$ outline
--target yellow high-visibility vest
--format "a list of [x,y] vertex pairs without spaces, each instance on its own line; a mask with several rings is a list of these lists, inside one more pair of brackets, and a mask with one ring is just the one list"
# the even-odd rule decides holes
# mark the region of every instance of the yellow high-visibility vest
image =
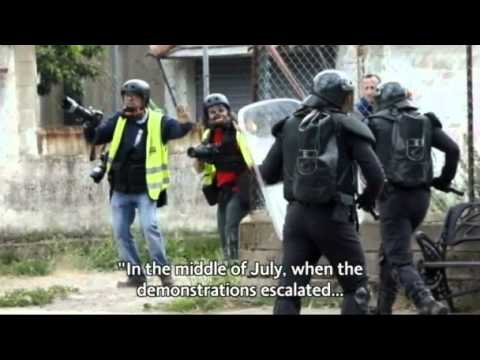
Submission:
[[[236,132],[236,140],[241,152],[243,158],[246,164],[250,168],[252,168],[254,164],[254,161],[248,148],[247,142],[245,137],[238,129]],[[203,186],[211,186],[214,182],[217,170],[214,165],[209,164],[205,164],[203,175]],[[204,132],[203,137],[203,141],[206,141],[210,136],[211,132],[210,128]]]
[[[167,190],[170,184],[170,174],[168,166],[168,146],[163,143],[161,132],[161,125],[164,114],[159,111],[150,111],[148,115],[148,120],[147,125],[148,131],[146,151],[146,179],[149,195],[152,200],[157,201],[163,191]],[[110,148],[107,168],[107,172],[110,173],[112,165],[118,152],[121,142],[127,121],[125,118],[120,118],[117,123]]]

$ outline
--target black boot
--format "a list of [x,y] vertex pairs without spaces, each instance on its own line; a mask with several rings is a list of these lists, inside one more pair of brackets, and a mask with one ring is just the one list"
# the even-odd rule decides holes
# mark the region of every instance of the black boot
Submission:
[[436,301],[429,290],[423,290],[418,293],[413,297],[415,305],[417,308],[420,315],[449,315],[449,309],[445,305],[440,302]]
[[142,276],[133,276],[135,277],[130,277],[124,282],[118,282],[117,284],[117,288],[121,289],[126,288],[138,288],[144,285],[147,281],[146,277]]
[[175,282],[172,276],[170,275],[163,275],[160,277],[162,284],[162,286],[170,288],[174,286],[175,286]]

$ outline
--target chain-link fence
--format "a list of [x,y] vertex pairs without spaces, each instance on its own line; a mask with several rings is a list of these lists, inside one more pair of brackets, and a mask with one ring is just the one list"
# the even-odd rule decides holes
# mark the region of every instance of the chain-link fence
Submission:
[[[361,99],[364,93],[363,78],[369,74],[377,75],[383,82],[396,81],[400,82],[413,93],[413,102],[424,112],[435,112],[443,122],[445,131],[462,146],[462,161],[455,185],[467,194],[469,199],[480,198],[480,170],[474,165],[478,163],[479,144],[474,141],[480,138],[480,123],[476,105],[480,100],[480,71],[475,71],[480,65],[480,46],[452,45],[269,45],[261,45],[254,48],[254,99],[257,101],[284,97],[302,99],[311,89],[314,76],[325,69],[337,69],[347,72],[357,85],[356,106],[362,105]],[[434,193],[433,211],[443,215],[447,207],[462,200],[452,195]],[[444,162],[444,156],[436,150],[434,157],[437,176]]]
[[289,98],[303,98],[310,90],[313,77],[323,70],[336,67],[338,50],[338,45],[265,45],[256,47],[254,56],[255,76],[255,94],[256,100],[261,100],[286,97]]

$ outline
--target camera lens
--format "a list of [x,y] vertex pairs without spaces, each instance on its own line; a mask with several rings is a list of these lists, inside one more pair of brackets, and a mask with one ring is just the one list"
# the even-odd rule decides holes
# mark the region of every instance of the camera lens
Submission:
[[102,165],[103,166],[98,166],[92,170],[90,176],[94,181],[94,182],[98,184],[99,183],[102,181],[106,173],[106,168]]
[[194,148],[189,148],[187,151],[187,155],[192,158],[194,158],[196,154],[196,152]]

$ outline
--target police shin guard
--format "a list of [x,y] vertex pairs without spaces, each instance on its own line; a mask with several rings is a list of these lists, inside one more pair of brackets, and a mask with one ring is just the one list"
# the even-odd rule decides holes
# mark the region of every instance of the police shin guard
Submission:
[[388,266],[381,266],[380,275],[380,282],[378,292],[377,308],[374,312],[375,315],[393,315],[393,307],[396,301],[399,289],[398,284]]
[[368,315],[369,311],[370,292],[367,287],[362,287],[358,289],[353,293],[345,294],[345,296],[342,308],[342,315]]
[[396,294],[390,293],[392,292],[383,291],[379,291],[376,312],[375,310],[375,315],[393,315],[393,307],[396,301]]

